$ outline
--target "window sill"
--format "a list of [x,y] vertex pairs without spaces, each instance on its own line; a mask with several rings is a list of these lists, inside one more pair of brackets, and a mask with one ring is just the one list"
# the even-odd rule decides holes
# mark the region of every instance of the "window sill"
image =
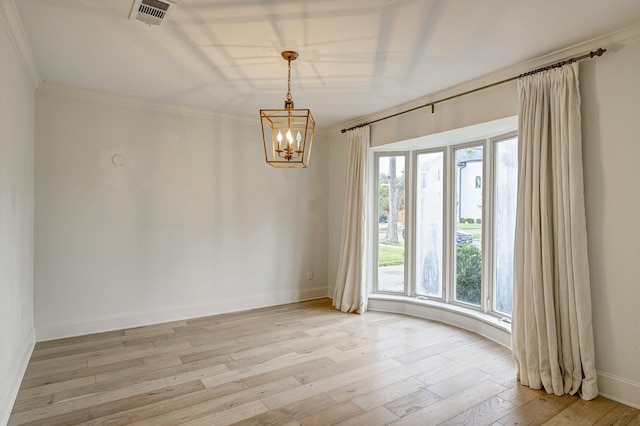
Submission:
[[476,333],[508,348],[511,348],[511,324],[505,322],[496,317],[462,307],[431,300],[424,300],[411,297],[381,294],[370,294],[368,298],[368,309],[374,311],[399,313],[441,322],[461,328]]

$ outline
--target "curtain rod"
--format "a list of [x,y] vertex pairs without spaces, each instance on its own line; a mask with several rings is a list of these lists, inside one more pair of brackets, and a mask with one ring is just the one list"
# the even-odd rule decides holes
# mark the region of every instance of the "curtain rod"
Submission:
[[436,104],[440,103],[470,94],[499,85],[527,76],[535,74],[555,68],[558,68],[578,61],[596,56],[602,56],[607,50],[599,47],[597,50],[589,52],[579,56],[560,61],[556,63],[543,67],[515,76],[471,90],[434,101],[406,110],[390,115],[364,123],[346,129],[342,129],[341,132],[342,133],[359,128],[407,113],[430,106],[431,106],[431,112],[434,113]]

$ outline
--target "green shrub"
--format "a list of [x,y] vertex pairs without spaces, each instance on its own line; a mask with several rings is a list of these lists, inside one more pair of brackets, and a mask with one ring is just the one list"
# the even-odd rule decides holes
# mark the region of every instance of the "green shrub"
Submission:
[[475,222],[476,224],[480,224],[482,223],[482,219],[478,218],[476,220],[475,218]]
[[481,250],[474,244],[462,244],[457,246],[456,251],[456,300],[476,305],[480,305],[481,301],[481,274],[482,270],[481,263]]

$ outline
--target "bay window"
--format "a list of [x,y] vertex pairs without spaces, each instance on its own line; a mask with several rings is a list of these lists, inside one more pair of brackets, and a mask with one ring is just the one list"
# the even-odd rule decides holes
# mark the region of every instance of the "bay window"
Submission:
[[426,299],[504,317],[511,316],[513,254],[517,184],[518,138],[513,132],[492,137],[462,142],[448,141],[441,144],[432,141],[425,147],[412,143],[411,149],[374,152],[375,195],[374,200],[376,224],[374,235],[374,293]]

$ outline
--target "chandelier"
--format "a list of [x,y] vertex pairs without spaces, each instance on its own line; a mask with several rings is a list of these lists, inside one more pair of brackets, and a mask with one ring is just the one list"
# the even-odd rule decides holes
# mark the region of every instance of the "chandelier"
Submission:
[[309,109],[295,109],[291,93],[291,62],[297,59],[298,53],[294,51],[282,51],[281,56],[288,61],[288,88],[283,109],[260,109],[265,158],[266,162],[274,167],[281,168],[306,168],[309,163],[315,128],[315,122]]

